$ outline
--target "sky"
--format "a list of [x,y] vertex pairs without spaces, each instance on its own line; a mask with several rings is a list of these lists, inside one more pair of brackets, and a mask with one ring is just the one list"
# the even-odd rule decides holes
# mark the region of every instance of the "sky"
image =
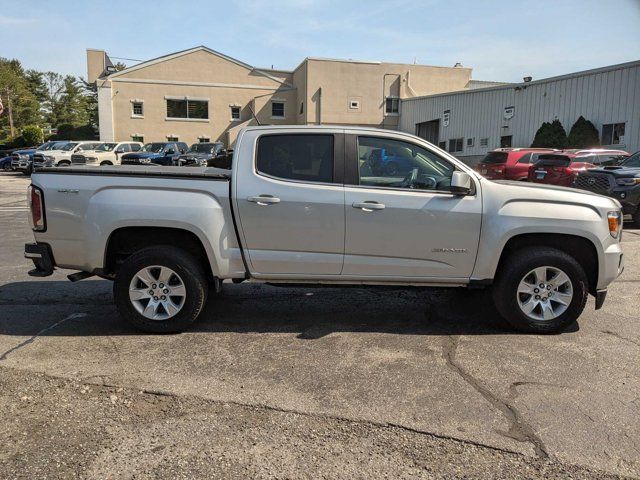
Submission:
[[[527,75],[538,79],[640,59],[640,0],[362,0],[249,0],[245,1],[87,0],[0,0],[0,57],[19,59],[26,68],[86,76],[86,48],[104,49],[112,57],[146,60],[199,45],[203,45],[254,66],[293,69],[307,56],[452,66],[458,62],[473,69],[473,79],[517,82]],[[129,60],[123,63],[130,65],[138,62]]]

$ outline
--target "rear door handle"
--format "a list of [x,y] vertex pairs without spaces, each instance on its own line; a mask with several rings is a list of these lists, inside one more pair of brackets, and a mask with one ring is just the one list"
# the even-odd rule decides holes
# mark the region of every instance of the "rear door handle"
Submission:
[[265,206],[267,205],[280,203],[280,198],[275,197],[268,195],[260,195],[258,196],[252,196],[247,198],[248,201],[253,203],[257,203],[259,205]]
[[364,211],[369,212],[376,210],[381,210],[385,209],[385,205],[381,203],[374,201],[366,201],[364,202],[357,202],[352,204],[353,209],[354,208],[358,208]]

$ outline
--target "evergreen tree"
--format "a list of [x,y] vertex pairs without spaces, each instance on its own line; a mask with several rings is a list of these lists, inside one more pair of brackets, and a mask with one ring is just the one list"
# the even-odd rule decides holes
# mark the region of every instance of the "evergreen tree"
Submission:
[[580,116],[571,128],[568,138],[568,145],[573,148],[591,148],[600,146],[599,133],[593,123],[587,120],[582,116]]
[[559,120],[555,119],[552,123],[544,122],[535,134],[531,147],[538,148],[558,148],[562,149],[567,147],[567,133]]

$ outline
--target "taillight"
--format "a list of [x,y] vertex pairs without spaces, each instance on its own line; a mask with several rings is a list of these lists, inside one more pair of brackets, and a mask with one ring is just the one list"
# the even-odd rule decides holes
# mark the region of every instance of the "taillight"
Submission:
[[44,212],[43,192],[37,186],[30,185],[28,191],[28,201],[31,214],[31,226],[34,231],[46,231],[46,224]]

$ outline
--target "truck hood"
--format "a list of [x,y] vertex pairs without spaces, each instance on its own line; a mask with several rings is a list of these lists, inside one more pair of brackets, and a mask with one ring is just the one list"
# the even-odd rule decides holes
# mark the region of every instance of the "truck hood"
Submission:
[[131,153],[125,154],[121,157],[124,159],[132,159],[151,158],[155,158],[164,156],[164,154],[162,153],[146,152],[138,152],[134,153]]
[[188,152],[179,156],[180,159],[188,159],[186,160],[195,159],[200,159],[205,160],[212,157],[212,154],[208,153],[193,152],[193,153]]
[[36,152],[36,149],[26,149],[24,150],[16,150],[11,154],[23,155],[28,154],[26,155],[30,155]]
[[510,200],[524,200],[548,203],[571,204],[580,204],[605,208],[620,208],[619,202],[612,198],[585,190],[546,184],[533,183],[518,181],[493,181],[482,179],[483,184],[488,183],[499,187],[497,191],[508,195]]
[[585,174],[593,173],[602,174],[608,174],[612,175],[617,178],[640,177],[640,168],[636,167],[612,166],[611,167],[597,168],[588,170]]

